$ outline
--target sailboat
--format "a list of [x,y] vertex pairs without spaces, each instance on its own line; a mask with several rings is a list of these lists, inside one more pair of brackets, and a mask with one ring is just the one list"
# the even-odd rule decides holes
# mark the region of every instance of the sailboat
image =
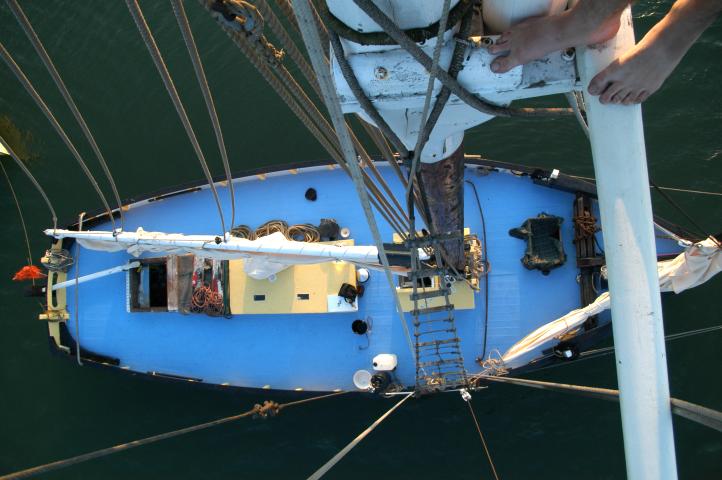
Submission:
[[[255,203],[239,212],[243,223],[259,226],[277,217],[282,204],[286,224],[316,224],[333,217],[336,233],[314,243],[290,240],[280,231],[253,240],[202,234],[216,228],[216,219],[204,214],[211,199],[210,188],[202,184],[152,196],[126,205],[124,233],[114,233],[103,211],[85,218],[80,232],[78,224],[45,232],[58,240],[50,251],[73,251],[75,241],[83,248],[80,269],[51,272],[47,290],[56,300],[50,311],[67,311],[67,321],[48,322],[55,347],[73,355],[78,347],[73,302],[68,297],[77,287],[79,298],[80,353],[83,360],[147,375],[246,388],[318,391],[355,389],[354,376],[358,371],[389,372],[393,385],[413,388],[416,378],[415,363],[380,266],[378,255],[356,200],[350,180],[339,170],[324,165],[268,171],[233,180]],[[607,289],[602,274],[604,241],[599,231],[588,239],[589,254],[576,255],[582,248],[573,216],[586,199],[588,215],[597,211],[593,185],[558,174],[550,183],[551,172],[525,172],[524,167],[469,158],[465,165],[465,179],[468,183],[465,216],[467,245],[473,246],[486,229],[484,266],[464,279],[451,281],[431,272],[419,280],[417,307],[440,310],[428,316],[447,331],[450,327],[443,292],[447,287],[464,368],[469,376],[484,370],[482,364],[491,352],[505,352],[523,337],[580,306],[580,298],[592,299]],[[610,334],[610,316],[605,314],[562,333],[564,343],[578,353]],[[514,368],[532,368],[563,360],[566,353],[553,353],[562,341],[557,334],[524,354],[526,359]],[[396,292],[409,321],[414,307],[408,263],[397,262]],[[672,232],[658,226],[657,250],[662,258],[676,257],[682,250]],[[217,309],[200,308],[198,298],[210,289],[223,300]],[[469,261],[479,263],[481,251],[468,248]],[[437,332],[419,337],[421,343],[452,332]],[[393,180],[390,166],[378,165],[381,174]],[[538,266],[529,259],[541,254],[549,256]],[[85,277],[108,270],[113,272],[84,282]],[[393,240],[391,228],[380,228],[383,236]],[[364,325],[362,335],[353,330],[360,320]],[[351,296],[340,295],[343,286],[350,286]],[[309,188],[316,191],[315,200],[307,200]],[[529,239],[518,239],[518,230],[526,231]],[[535,229],[550,229],[550,235],[539,235]],[[477,204],[473,189],[484,194]]]
[[[331,20],[329,57],[309,16],[296,18],[339,140],[329,148],[341,159],[337,164],[295,165],[217,178],[119,203],[119,207],[81,215],[76,223],[46,230],[53,242],[42,262],[48,269],[45,313],[52,347],[78,361],[165,379],[251,389],[309,391],[357,390],[383,395],[467,390],[485,376],[515,374],[574,359],[611,333],[612,318],[606,311],[622,290],[609,294],[609,281],[624,286],[635,279],[609,263],[626,261],[646,274],[646,289],[682,291],[706,280],[722,268],[716,239],[696,238],[662,218],[652,218],[648,200],[614,213],[595,185],[566,175],[463,154],[463,130],[501,115],[575,114],[589,131],[596,157],[620,147],[599,142],[599,135],[616,136],[621,128],[635,143],[629,150],[644,157],[641,120],[582,102],[577,95],[590,70],[604,60],[585,50],[558,52],[506,74],[492,74],[488,68],[493,56],[484,48],[519,12],[501,2],[485,2],[482,10],[472,1],[435,2],[434,9],[404,4],[382,8],[370,1],[338,2],[330,0],[320,5],[323,20]],[[236,44],[261,39],[262,15],[250,3],[201,1]],[[340,113],[355,114],[387,138],[397,152],[375,162],[363,156],[346,130]],[[512,109],[511,101],[562,93],[570,94],[573,109]],[[127,2],[182,118],[183,114],[136,2]],[[522,15],[558,13],[568,2],[540,1]],[[207,214],[215,201],[221,217],[238,220],[219,232],[216,218]],[[608,195],[617,194],[608,175],[597,186]],[[631,21],[618,36],[620,45],[630,40]],[[474,20],[491,31],[472,35]],[[642,234],[623,230],[638,220]],[[630,237],[639,243],[639,252],[628,249]],[[233,200],[233,190],[243,190],[244,200]],[[655,297],[642,295],[633,309]],[[645,168],[628,174],[638,181]]]
[[[491,161],[462,153],[457,134],[448,131],[491,119],[453,96],[419,155],[424,201],[401,215],[387,207],[376,212],[382,245],[377,245],[347,172],[331,164],[291,165],[169,190],[126,202],[112,212],[98,211],[63,229],[55,227],[45,232],[56,240],[43,261],[50,271],[47,287],[48,311],[44,313],[54,348],[84,361],[151,376],[232,387],[305,391],[368,390],[380,393],[418,389],[426,391],[454,390],[489,372],[514,373],[572,359],[610,334],[609,298],[598,299],[607,289],[604,240],[595,185],[560,173]],[[412,59],[390,71],[378,66],[373,76],[356,79],[378,104],[381,117],[365,118],[340,54],[330,67],[346,113],[359,111],[369,123],[387,120],[397,132],[399,98],[388,99],[388,90],[411,89],[401,109],[417,116],[425,82],[404,79],[423,66]],[[560,92],[574,87],[573,53],[564,52],[506,75],[496,75],[495,86],[475,80],[501,103],[510,96],[503,85],[514,85],[519,98]],[[697,241],[664,219],[655,219],[656,252],[661,261],[681,255]],[[407,185],[397,175],[404,162],[396,157],[368,165],[392,200],[408,197]],[[349,64],[359,71],[365,63],[384,64],[390,53],[344,39]],[[482,71],[492,58],[484,48],[470,48],[458,81],[471,82],[465,75]],[[206,211],[216,198],[221,215],[239,220],[230,230],[217,233],[217,220]],[[686,272],[691,286],[713,274],[679,261],[675,273]],[[395,228],[410,216],[423,216],[427,224],[414,233]],[[439,166],[449,172],[446,179],[456,185],[452,191],[437,187]],[[325,19],[349,12],[331,1]],[[79,266],[68,260],[79,244],[83,259]],[[228,189],[243,191],[244,202],[234,204]],[[221,22],[228,22],[217,4],[207,4]],[[455,17],[471,9],[464,1],[454,7]],[[420,129],[405,132],[404,145],[409,145]],[[450,54],[459,49],[451,42],[439,50]],[[492,37],[470,37],[478,46]],[[117,230],[114,219],[123,217],[123,230]],[[383,270],[394,273],[389,286]],[[487,11],[488,23],[500,12]],[[432,52],[435,46],[430,40],[424,48]]]

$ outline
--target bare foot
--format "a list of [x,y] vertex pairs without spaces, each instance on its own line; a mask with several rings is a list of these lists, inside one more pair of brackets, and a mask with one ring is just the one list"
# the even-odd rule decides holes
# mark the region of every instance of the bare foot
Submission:
[[678,0],[668,14],[648,32],[641,41],[595,76],[589,84],[588,90],[591,95],[600,95],[599,102],[629,105],[645,101],[649,96],[658,90],[702,32],[713,22],[722,5],[719,0]]
[[559,14],[546,17],[531,18],[513,26],[510,30],[503,33],[494,45],[490,46],[488,50],[493,54],[508,52],[507,55],[498,57],[491,63],[491,70],[496,73],[504,73],[517,66],[542,57],[552,52],[578,45],[599,43],[607,40],[615,35],[620,25],[619,14],[613,15],[591,29],[587,27],[588,22],[583,21],[572,9]]

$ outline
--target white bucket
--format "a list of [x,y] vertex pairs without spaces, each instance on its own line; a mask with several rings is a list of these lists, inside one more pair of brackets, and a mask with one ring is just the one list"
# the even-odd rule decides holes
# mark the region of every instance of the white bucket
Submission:
[[353,382],[357,389],[362,390],[369,390],[371,387],[371,380],[372,376],[370,372],[362,369],[355,372],[353,376]]

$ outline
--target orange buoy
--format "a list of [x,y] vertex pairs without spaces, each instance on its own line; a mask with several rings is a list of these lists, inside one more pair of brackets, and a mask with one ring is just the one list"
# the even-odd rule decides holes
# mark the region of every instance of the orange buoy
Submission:
[[37,266],[33,265],[28,265],[23,267],[14,275],[13,280],[16,281],[32,280],[39,279],[47,277]]

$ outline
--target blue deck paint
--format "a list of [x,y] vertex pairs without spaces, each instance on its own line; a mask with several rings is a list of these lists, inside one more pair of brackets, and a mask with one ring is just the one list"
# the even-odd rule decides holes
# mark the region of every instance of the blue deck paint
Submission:
[[[129,314],[126,310],[126,275],[118,274],[79,285],[81,346],[93,352],[120,359],[120,365],[139,372],[155,372],[197,378],[209,383],[259,388],[319,390],[353,389],[352,376],[357,369],[371,369],[372,358],[379,353],[395,353],[399,356],[398,377],[405,385],[413,385],[415,373],[412,357],[384,275],[373,271],[363,298],[359,301],[359,313],[282,315],[248,315],[219,318],[190,314],[145,312]],[[506,349],[534,329],[580,306],[574,258],[572,215],[574,194],[535,185],[529,177],[519,177],[504,171],[481,175],[471,166],[466,169],[466,179],[475,183],[486,220],[489,264],[489,317],[487,351]],[[254,228],[271,219],[282,219],[290,224],[305,223],[317,224],[321,218],[332,218],[349,229],[356,244],[374,244],[350,179],[339,169],[316,167],[292,173],[269,174],[265,181],[255,177],[236,180],[236,224],[246,224]],[[143,229],[171,233],[218,234],[219,220],[208,188],[198,191],[134,206],[126,214],[126,230]],[[541,212],[563,217],[562,234],[568,261],[545,277],[538,271],[527,271],[520,262],[526,244],[508,235],[508,231]],[[484,287],[475,295],[476,309],[455,312],[466,367],[471,374],[481,370],[474,360],[481,354],[484,337]],[[81,249],[80,276],[128,262],[128,253],[105,253]],[[465,224],[481,238],[481,221],[473,191],[468,185],[465,189]],[[355,318],[371,318],[370,342],[350,331]],[[379,164],[379,169],[399,199],[402,195],[402,185],[387,165]],[[383,237],[390,242],[392,231],[379,216],[378,220]],[[226,218],[230,218],[227,188],[220,187]],[[311,186],[319,193],[316,202],[307,201],[303,194]],[[72,320],[75,307],[72,301],[74,287],[69,287],[68,308]],[[678,251],[673,242],[662,241],[660,249]],[[66,323],[73,338],[77,337],[73,320]],[[109,224],[98,224],[94,230],[110,230]],[[405,315],[412,331],[411,315]]]

